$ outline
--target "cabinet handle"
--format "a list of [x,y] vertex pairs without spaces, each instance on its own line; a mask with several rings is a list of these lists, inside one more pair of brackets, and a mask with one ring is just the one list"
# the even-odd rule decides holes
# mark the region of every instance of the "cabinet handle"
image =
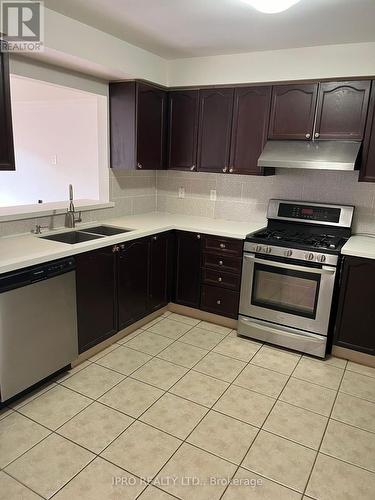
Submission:
[[153,240],[155,241],[159,238],[157,236],[153,236]]
[[228,167],[224,167],[222,170],[224,174],[225,173],[228,171]]
[[320,133],[316,132],[315,134],[315,138],[319,138],[320,137]]
[[197,234],[197,239],[201,239],[201,235],[199,234]]
[[234,169],[232,166],[229,170],[230,173],[234,173]]
[[226,247],[227,246],[223,243],[221,243],[220,246],[220,248],[225,249]]
[[119,251],[119,248],[116,244],[112,249],[112,253],[115,253]]
[[305,134],[305,137],[308,139],[312,138],[311,137],[311,135],[312,134],[309,133]]
[[216,301],[217,305],[221,305],[221,300],[220,299]]
[[218,282],[222,282],[222,277],[219,277],[218,280]]
[[223,261],[221,259],[219,262],[220,267],[221,266],[223,265]]
[[142,169],[143,167],[141,163],[137,163],[137,167],[138,169]]
[[190,169],[190,171],[195,171],[196,167],[196,165],[192,165]]

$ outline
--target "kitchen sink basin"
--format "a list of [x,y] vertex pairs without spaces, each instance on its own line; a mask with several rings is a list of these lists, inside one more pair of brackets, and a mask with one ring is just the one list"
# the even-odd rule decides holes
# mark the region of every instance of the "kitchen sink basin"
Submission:
[[130,229],[123,229],[115,227],[103,225],[102,225],[81,230],[86,233],[101,235],[106,236],[112,236],[133,231]]
[[68,244],[76,244],[96,239],[105,237],[97,234],[90,234],[85,232],[79,231],[72,231],[70,232],[66,232],[48,236],[41,237],[41,239],[45,239]]

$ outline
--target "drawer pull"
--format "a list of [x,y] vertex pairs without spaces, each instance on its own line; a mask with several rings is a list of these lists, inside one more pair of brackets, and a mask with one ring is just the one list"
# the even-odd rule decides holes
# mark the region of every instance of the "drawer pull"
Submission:
[[197,239],[201,239],[201,235],[199,234],[197,234]]
[[216,301],[217,305],[221,305],[221,300],[220,299]]
[[219,262],[220,267],[221,266],[223,266],[223,262],[221,259]]
[[218,277],[218,282],[222,282],[222,277]]
[[226,247],[227,246],[223,243],[221,243],[220,246],[221,249],[225,249]]

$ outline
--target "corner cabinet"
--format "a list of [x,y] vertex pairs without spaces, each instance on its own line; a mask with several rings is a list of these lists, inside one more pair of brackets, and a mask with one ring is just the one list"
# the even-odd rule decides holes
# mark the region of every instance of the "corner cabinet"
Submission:
[[9,70],[9,59],[8,54],[0,52],[0,171],[11,171],[15,170],[14,146],[13,141],[12,117],[11,110],[10,83]]
[[196,171],[197,155],[198,125],[199,113],[199,90],[180,91],[173,91],[169,93],[168,120],[168,169],[177,170]]
[[200,91],[199,129],[198,142],[198,156],[197,167],[198,171],[207,172],[225,173],[229,171],[229,160],[233,106],[234,88],[224,88],[222,89],[213,89]]
[[234,96],[234,105],[229,172],[237,174],[258,175],[268,173],[274,173],[272,169],[262,169],[257,166],[257,162],[267,139],[271,97],[271,87],[267,86],[253,87],[236,88]]
[[375,81],[373,81],[372,86],[370,102],[369,109],[366,126],[366,131],[363,145],[362,156],[361,168],[359,180],[363,182],[375,182]]
[[375,260],[366,259],[354,257],[344,257],[336,326],[335,327],[334,344],[338,346],[374,355],[375,351],[375,310],[374,306],[375,288]]
[[110,135],[111,165],[112,169],[139,170],[156,170],[165,168],[166,113],[167,109],[167,92],[156,86],[134,81],[128,82],[111,83],[109,87],[110,122]]

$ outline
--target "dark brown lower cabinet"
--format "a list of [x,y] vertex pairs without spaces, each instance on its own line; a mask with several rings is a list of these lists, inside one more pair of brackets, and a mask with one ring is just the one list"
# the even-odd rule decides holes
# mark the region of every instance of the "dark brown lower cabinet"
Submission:
[[81,254],[76,256],[76,276],[79,352],[81,353],[113,335],[117,330],[116,314],[117,306],[115,287],[115,257],[116,253],[113,252],[113,246]]
[[343,270],[340,292],[337,319],[335,329],[334,344],[342,347],[359,351],[369,354],[375,354],[375,309],[374,305],[375,289],[375,260],[364,259],[355,257],[344,257]]
[[201,292],[201,309],[210,312],[220,315],[232,318],[238,318],[239,297],[239,293],[234,291],[222,288],[216,286],[204,285]]
[[131,241],[120,246],[120,250],[118,254],[117,273],[118,305],[118,326],[120,330],[142,318],[148,313],[149,303],[149,277],[150,251],[151,243],[150,238],[144,238]]
[[169,302],[171,273],[170,261],[172,257],[171,237],[169,233],[163,233],[151,237],[151,246],[150,251],[151,255],[150,260],[150,275],[149,298],[149,309],[151,313],[165,306]]
[[177,231],[176,238],[176,256],[175,287],[174,301],[179,304],[195,308],[199,308],[200,302],[200,283],[201,279],[200,275],[201,261],[201,235],[193,232]]

